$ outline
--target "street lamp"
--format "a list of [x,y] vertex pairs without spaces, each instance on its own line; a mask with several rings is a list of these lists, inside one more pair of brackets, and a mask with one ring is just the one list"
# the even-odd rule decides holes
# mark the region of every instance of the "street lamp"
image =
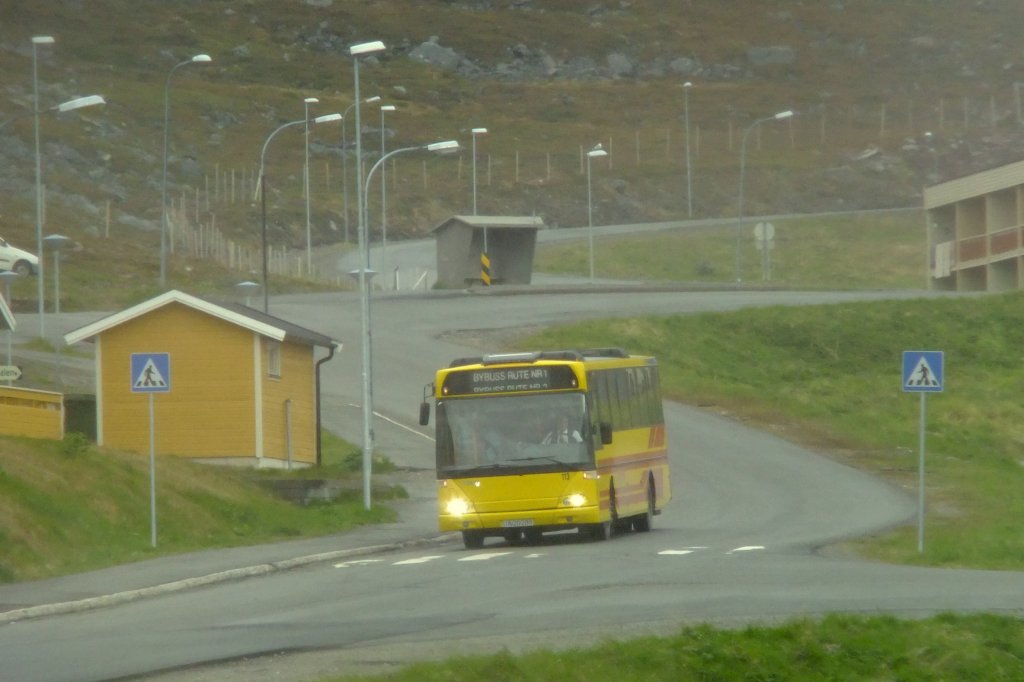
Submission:
[[[60,272],[59,268],[61,251],[71,243],[71,239],[65,235],[53,234],[44,238],[44,243],[53,253],[54,277],[54,312],[56,323],[58,327],[57,333],[60,334],[60,288],[59,284],[60,278]],[[60,342],[55,344],[55,374],[58,381],[62,382]],[[43,258],[39,257],[41,263]],[[41,273],[37,276],[42,277]]]
[[[487,134],[488,130],[484,127],[480,127],[471,129],[472,141],[473,161],[472,196],[473,202],[472,207],[474,216],[478,215],[477,204],[477,176],[476,153],[476,139],[478,135]],[[486,243],[486,228],[485,230],[484,251],[486,252],[487,248]]]
[[[349,205],[348,192],[347,169],[347,128],[348,112],[357,105],[358,100],[349,105],[343,112],[342,131],[342,170],[343,204],[345,231],[345,240],[348,241],[350,224],[349,221]],[[381,100],[380,96],[373,96],[363,100],[363,103],[370,104]],[[358,174],[361,175],[361,162],[359,166]],[[361,135],[361,131],[357,131],[357,135]]]
[[40,111],[37,107],[32,113],[10,119],[0,125],[0,129],[24,116],[31,115],[35,116],[36,142],[36,195],[37,200],[36,213],[37,253],[39,260],[37,267],[39,338],[45,338],[44,280],[43,276],[44,266],[42,255],[43,244],[42,233],[43,211],[41,172],[41,156],[38,139],[39,121],[39,114],[51,112],[61,113],[81,108],[98,105],[105,104],[105,99],[99,95],[91,95],[72,99]]
[[738,207],[735,240],[735,279],[737,283],[741,283],[741,232],[743,213],[743,199],[745,164],[746,146],[749,135],[757,126],[766,122],[791,118],[795,113],[790,110],[786,110],[764,118],[757,119],[745,129],[741,143],[739,184],[738,195]]
[[[370,482],[372,467],[372,433],[371,424],[373,411],[372,398],[372,381],[369,279],[375,274],[369,268],[368,238],[366,234],[368,219],[364,212],[360,216],[360,230],[359,237],[360,255],[363,263],[360,269],[349,274],[358,279],[361,300],[363,405],[363,443],[362,448],[364,505],[366,509],[371,509],[371,491]],[[361,198],[360,204],[366,207],[370,183],[374,172],[390,158],[399,154],[421,150],[439,153],[451,153],[460,150],[459,142],[453,140],[439,142],[397,149],[382,156],[368,171],[365,184],[365,196]]]
[[166,79],[164,93],[163,159],[163,164],[161,188],[161,228],[159,285],[162,290],[166,285],[168,237],[166,197],[167,181],[169,131],[169,99],[172,77],[179,68],[192,64],[208,63],[213,60],[208,54],[198,54],[179,63],[170,69]]
[[371,429],[372,409],[370,362],[369,295],[367,277],[369,269],[368,265],[367,230],[364,206],[365,200],[363,189],[361,136],[359,63],[361,57],[377,54],[387,49],[382,41],[371,41],[350,46],[349,52],[353,59],[353,66],[356,139],[358,235],[359,247],[362,264],[359,279],[362,337],[362,387],[363,421],[362,450],[364,485],[364,505],[368,510],[371,506],[369,480],[372,452],[372,433]]
[[33,53],[33,101],[34,123],[36,218],[37,255],[39,259],[37,276],[38,298],[39,337],[43,338],[45,333],[44,320],[44,287],[42,261],[42,235],[43,203],[39,116],[40,108],[38,86],[38,58],[37,51],[39,45],[51,45],[55,42],[53,36],[33,36],[31,40]]
[[40,111],[30,111],[14,117],[0,123],[0,130],[16,121],[33,115],[52,112],[61,113],[85,107],[103,104],[107,103],[101,95],[90,95],[72,99]]
[[[257,192],[261,195],[262,209],[262,282],[264,298],[264,313],[269,312],[268,269],[268,248],[266,210],[265,161],[265,154],[270,142],[276,134],[286,128],[306,123],[307,119],[302,119],[283,124],[277,128],[267,137],[261,150],[259,172],[257,186]],[[340,120],[342,117],[340,113],[335,113],[316,117],[312,122],[317,124]]]
[[690,141],[690,123],[689,118],[688,95],[689,90],[693,85],[688,81],[683,84],[684,100],[685,149],[687,180],[687,195],[688,217],[693,218],[692,191],[692,177],[691,164]]
[[258,292],[261,287],[258,283],[250,281],[243,281],[235,285],[236,291],[245,298],[245,304],[247,307],[251,307],[251,296]]
[[[472,213],[474,216],[478,215],[477,206],[477,185],[476,140],[477,136],[483,134],[487,134],[488,130],[483,127],[479,127],[471,129],[472,143],[472,153],[473,157],[472,172]],[[487,258],[488,250],[488,230],[486,224],[483,229],[483,255]]]
[[60,312],[59,268],[60,258],[60,254],[63,249],[70,244],[71,240],[69,237],[59,234],[47,235],[43,240],[46,247],[53,252],[54,276],[54,289],[55,293],[54,310],[55,315],[59,316]]
[[307,275],[311,280],[312,267],[311,244],[311,220],[310,213],[311,209],[310,188],[309,155],[309,108],[311,104],[319,103],[319,99],[315,97],[308,97],[304,99],[305,114],[304,145],[305,156],[304,173],[304,195],[306,203],[306,266]]
[[[386,171],[381,177],[381,233],[382,237],[381,242],[381,271],[386,274],[387,268],[386,250],[387,244],[386,180],[387,176]],[[380,126],[381,148],[381,158],[386,155],[385,142],[385,127],[384,118],[385,112],[392,112],[397,109],[394,105],[385,104],[380,106]]]
[[588,212],[588,230],[589,252],[589,271],[590,283],[594,284],[594,237],[592,205],[591,166],[591,162],[593,158],[607,157],[607,153],[599,142],[594,148],[587,152],[587,190]]

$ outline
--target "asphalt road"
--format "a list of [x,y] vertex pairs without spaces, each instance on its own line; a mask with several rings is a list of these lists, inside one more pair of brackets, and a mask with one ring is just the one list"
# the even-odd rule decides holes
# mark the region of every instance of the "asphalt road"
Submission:
[[[923,569],[868,563],[819,551],[834,541],[911,520],[916,509],[913,496],[829,459],[710,411],[670,403],[666,409],[675,499],[648,534],[626,534],[607,543],[581,542],[573,535],[553,536],[537,547],[513,547],[491,540],[482,551],[470,552],[455,543],[332,562],[179,592],[94,611],[0,625],[0,679],[106,679],[185,668],[160,679],[227,680],[262,678],[306,680],[330,673],[385,669],[393,664],[459,652],[573,646],[602,637],[673,631],[680,623],[707,622],[729,625],[841,611],[921,616],[945,610],[1020,613],[1024,610],[1024,573]],[[378,450],[429,480],[433,449],[429,432],[415,424],[423,387],[437,367],[471,351],[468,340],[497,351],[510,334],[534,326],[580,318],[740,309],[757,305],[788,305],[924,295],[912,292],[832,293],[743,292],[575,291],[554,289],[544,293],[507,290],[378,295],[373,302],[375,431]],[[337,338],[346,346],[323,374],[325,425],[359,443],[361,426],[360,302],[354,294],[289,296],[272,302],[271,312]],[[192,666],[226,661],[230,664],[199,668]]]

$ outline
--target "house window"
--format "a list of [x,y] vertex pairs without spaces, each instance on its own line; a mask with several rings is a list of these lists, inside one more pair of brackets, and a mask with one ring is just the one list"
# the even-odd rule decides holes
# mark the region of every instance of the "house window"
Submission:
[[267,360],[268,376],[275,378],[280,378],[281,374],[281,344],[276,341],[267,341]]

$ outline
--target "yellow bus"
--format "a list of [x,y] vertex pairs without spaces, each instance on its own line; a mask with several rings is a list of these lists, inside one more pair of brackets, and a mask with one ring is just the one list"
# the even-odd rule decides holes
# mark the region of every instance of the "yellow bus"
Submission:
[[436,460],[440,531],[461,533],[466,549],[481,548],[486,537],[503,537],[511,543],[538,543],[545,532],[575,529],[592,539],[605,540],[618,530],[650,531],[653,519],[671,499],[668,455],[657,361],[652,357],[630,355],[617,347],[489,355],[458,359],[436,373],[434,384],[428,385],[420,411],[420,424],[430,421],[430,394],[436,403]]

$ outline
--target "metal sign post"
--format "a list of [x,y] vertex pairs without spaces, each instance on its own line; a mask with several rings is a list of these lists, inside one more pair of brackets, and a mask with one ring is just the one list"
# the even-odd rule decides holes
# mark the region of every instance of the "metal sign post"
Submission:
[[156,488],[155,463],[155,416],[154,393],[166,393],[170,391],[170,357],[168,353],[132,353],[131,358],[131,366],[130,375],[132,393],[148,393],[149,406],[149,449],[150,471],[150,526],[151,546],[155,548],[157,543]]
[[926,399],[927,393],[944,391],[944,357],[942,351],[903,351],[902,381],[904,392],[916,392],[920,394],[919,435],[919,449],[918,534],[918,553],[924,552],[925,465]]

